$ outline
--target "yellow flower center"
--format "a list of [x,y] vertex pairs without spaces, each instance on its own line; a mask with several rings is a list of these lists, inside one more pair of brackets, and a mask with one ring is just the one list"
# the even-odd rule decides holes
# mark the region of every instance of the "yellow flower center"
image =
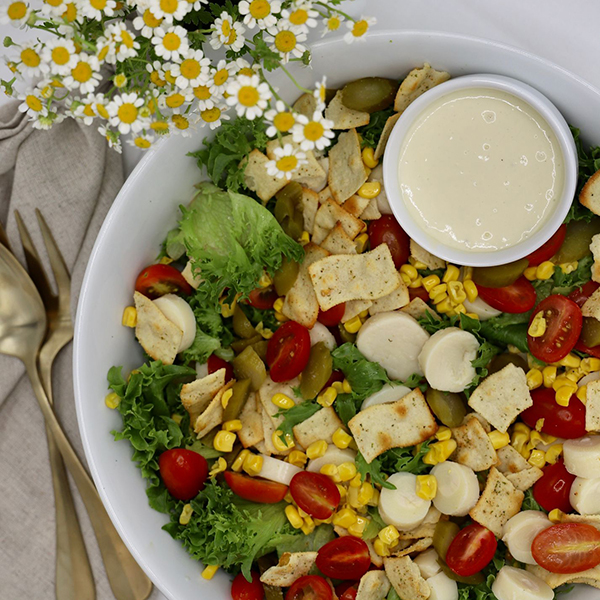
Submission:
[[70,3],[66,5],[66,9],[62,16],[66,21],[70,23],[74,21],[77,17],[77,8],[75,4],[76,3]]
[[183,76],[188,79],[194,79],[200,75],[201,71],[201,65],[197,60],[193,59],[185,59],[180,66],[180,71]]
[[57,7],[61,5],[63,1],[64,0],[44,0],[44,3],[49,5],[53,7]]
[[364,35],[367,31],[369,26],[367,21],[365,20],[360,20],[355,23],[352,30],[352,34],[356,37],[360,37]]
[[102,48],[98,54],[98,59],[101,61],[103,61],[106,57],[109,51],[109,46],[107,45]]
[[336,16],[332,16],[328,19],[327,23],[327,27],[330,31],[334,31],[340,28],[341,22],[340,18]]
[[52,50],[51,56],[54,63],[58,65],[65,65],[69,60],[71,56],[67,48],[59,46]]
[[253,0],[250,4],[249,9],[250,15],[255,19],[264,19],[270,14],[271,10],[269,2],[266,0]]
[[115,76],[113,81],[116,87],[120,88],[124,87],[127,83],[127,77],[122,73],[120,73]]
[[146,25],[152,28],[156,28],[162,23],[163,19],[155,17],[153,13],[148,9],[146,9],[143,15],[143,20]]
[[304,9],[297,9],[291,13],[289,19],[292,24],[296,25],[300,25],[305,24],[309,17],[308,12]]
[[150,75],[150,79],[152,83],[158,87],[162,87],[166,85],[166,81],[161,78],[159,73],[157,72],[159,71],[153,71]]
[[239,75],[243,75],[251,77],[252,76],[255,74],[254,70],[250,67],[245,67],[241,69],[240,69],[238,73]]
[[166,71],[164,76],[165,76],[166,81],[171,84],[174,85],[176,81],[176,78],[172,75],[170,71]]
[[52,87],[53,86],[48,85],[44,87],[43,87],[40,93],[42,97],[46,99],[50,99],[54,95],[54,91]]
[[93,108],[94,107],[90,104],[89,104],[84,107],[83,112],[84,115],[89,117],[93,117],[95,116]]
[[228,45],[233,45],[235,42],[237,38],[237,32],[233,29],[232,29],[229,35],[228,39],[226,43]]
[[157,121],[152,123],[151,122],[150,128],[151,126],[151,129],[160,134],[166,133],[169,129],[169,124],[163,121]]
[[110,118],[109,117],[108,111],[107,111],[105,106],[99,103],[98,102],[95,106],[96,111],[102,118],[106,119]]
[[31,67],[37,67],[40,63],[40,58],[36,51],[30,48],[26,48],[21,52],[20,56],[21,60],[26,66]]
[[184,103],[185,99],[184,96],[178,93],[174,93],[166,98],[166,105],[170,108],[176,108],[180,106]]
[[93,72],[92,69],[88,63],[80,61],[72,71],[71,73],[74,79],[79,82],[82,83],[89,81],[92,77]]
[[243,106],[250,107],[254,106],[258,103],[259,99],[259,94],[256,88],[249,86],[244,86],[239,89],[238,95],[238,100]]
[[287,53],[291,51],[296,47],[297,41],[296,35],[292,31],[285,30],[278,33],[275,38],[275,46],[280,52]]
[[318,122],[312,121],[305,125],[304,130],[304,135],[307,140],[315,142],[323,136],[324,132],[324,127]]
[[162,11],[168,14],[172,14],[175,13],[178,7],[178,0],[160,0],[160,7]]
[[19,20],[25,17],[27,13],[27,7],[24,2],[18,1],[19,2],[14,2],[9,5],[7,12],[7,16],[12,20]]
[[119,11],[123,10],[124,6],[124,2],[120,1],[117,1],[115,7],[115,11]]
[[286,172],[290,172],[295,170],[298,165],[298,161],[297,157],[292,155],[293,156],[285,156],[281,158],[276,161],[276,165],[279,171]]
[[209,99],[211,95],[210,91],[208,87],[203,85],[201,85],[194,88],[194,95],[197,99],[201,100],[205,100]]
[[184,117],[180,115],[172,115],[172,120],[175,125],[178,129],[183,130],[187,129],[189,126],[189,121]]
[[117,115],[121,122],[126,124],[130,124],[136,121],[138,114],[138,109],[131,103],[125,103],[119,107]]
[[139,137],[135,138],[134,143],[137,147],[144,149],[146,149],[150,147],[151,146],[151,142],[145,138],[143,137]]
[[228,79],[229,77],[229,73],[227,69],[222,69],[218,71],[217,71],[214,76],[214,80],[215,84],[219,86],[224,84]]
[[101,11],[105,9],[107,4],[107,0],[88,0],[90,1],[90,5],[94,8]]
[[37,112],[41,111],[42,109],[42,104],[40,100],[36,96],[32,95],[27,95],[25,99],[25,101],[28,107],[33,110]]
[[215,106],[214,108],[206,110],[201,112],[201,117],[205,122],[209,123],[216,122],[220,118],[221,114],[221,110]]
[[181,38],[176,34],[172,32],[165,33],[163,40],[163,45],[167,51],[175,51],[180,48],[181,42]]
[[281,132],[286,132],[290,130],[293,126],[295,122],[294,116],[288,112],[283,112],[276,115],[273,121],[274,126]]
[[125,30],[121,32],[121,39],[123,44],[130,49],[133,48],[134,42],[134,40],[128,31]]
[[228,20],[224,20],[222,23],[221,27],[221,31],[223,35],[223,36],[228,37],[231,33],[232,29],[231,24]]

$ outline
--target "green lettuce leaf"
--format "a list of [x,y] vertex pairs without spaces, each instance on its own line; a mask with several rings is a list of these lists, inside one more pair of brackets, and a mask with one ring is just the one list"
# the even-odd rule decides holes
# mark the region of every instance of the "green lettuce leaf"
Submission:
[[584,220],[588,222],[594,217],[594,214],[577,200],[579,193],[587,181],[594,173],[600,169],[600,147],[591,147],[587,150],[584,148],[579,129],[572,127],[571,128],[577,150],[579,166],[578,183],[576,193],[576,197],[566,218],[565,223],[577,220]]
[[308,419],[323,407],[315,401],[304,401],[289,409],[280,409],[275,416],[284,418],[278,428],[282,433],[282,438],[287,434],[291,435],[293,434],[292,430],[294,426]]

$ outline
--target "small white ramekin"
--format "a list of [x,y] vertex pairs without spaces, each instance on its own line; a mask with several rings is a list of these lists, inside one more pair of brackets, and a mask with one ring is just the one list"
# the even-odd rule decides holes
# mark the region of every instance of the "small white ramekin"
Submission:
[[[406,232],[414,241],[433,254],[451,263],[467,266],[493,266],[505,264],[523,258],[541,246],[557,231],[571,207],[576,189],[578,173],[578,161],[576,147],[568,125],[563,116],[548,98],[527,84],[512,78],[490,74],[463,76],[438,85],[417,98],[402,114],[390,135],[383,158],[383,176],[386,194],[395,217]],[[564,183],[562,194],[553,212],[537,232],[520,243],[497,251],[483,252],[462,250],[446,245],[430,236],[422,226],[414,220],[403,201],[398,174],[400,153],[405,136],[415,121],[429,105],[441,97],[457,90],[471,88],[492,88],[510,93],[527,102],[545,119],[556,135],[563,155]]]

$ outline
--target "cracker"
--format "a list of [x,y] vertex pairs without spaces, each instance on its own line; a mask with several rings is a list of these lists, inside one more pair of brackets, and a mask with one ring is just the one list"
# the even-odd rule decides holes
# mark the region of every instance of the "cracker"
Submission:
[[257,394],[252,393],[247,400],[242,409],[238,417],[242,424],[242,428],[238,433],[238,437],[243,447],[248,448],[254,446],[264,440],[263,424],[262,419],[262,412],[258,410],[258,399]]
[[581,310],[584,317],[592,317],[600,320],[600,288],[598,288],[586,301],[583,305]]
[[351,320],[355,317],[359,315],[364,311],[369,309],[373,303],[372,301],[368,300],[353,300],[346,302],[344,314],[341,320],[342,323],[345,323]]
[[483,471],[497,464],[498,460],[496,452],[487,433],[477,418],[473,416],[468,416],[464,424],[458,427],[452,429],[452,435],[457,443],[457,448],[452,457],[453,460],[470,468],[474,471]]
[[261,200],[265,204],[279,191],[289,183],[285,177],[279,178],[268,174],[266,165],[269,161],[268,157],[257,149],[254,149],[246,158],[241,161],[240,168],[244,168],[244,182],[247,188],[254,191]]
[[378,202],[378,198],[373,198],[369,200],[369,203],[364,210],[360,215],[361,219],[366,221],[377,220],[381,218],[381,213],[379,209]]
[[267,569],[260,578],[261,583],[278,587],[289,587],[297,579],[308,574],[315,563],[317,556],[317,552],[296,552],[294,553],[284,552],[279,559],[278,564]]
[[235,380],[231,380],[220,389],[203,413],[199,415],[194,424],[194,431],[196,434],[198,439],[200,439],[210,432],[214,428],[222,423],[224,411],[222,403],[222,397],[225,392],[233,386]]
[[432,546],[433,542],[432,536],[419,539],[415,539],[408,547],[398,551],[392,551],[393,556],[401,557],[403,556],[407,556],[414,553],[421,552],[427,549]]
[[591,432],[595,432],[600,431],[600,380],[592,381],[587,384],[587,393],[585,425],[586,431]]
[[333,443],[332,438],[333,434],[339,429],[345,427],[332,407],[325,407],[315,413],[310,417],[304,421],[293,427],[293,432],[296,442],[306,450],[311,443],[321,440],[325,440],[329,444]]
[[312,93],[305,93],[298,98],[292,107],[294,111],[307,117],[311,118],[314,114],[317,109],[317,100]]
[[333,200],[333,196],[332,196],[330,188],[328,186],[319,192],[318,191],[318,196],[319,204],[323,204],[329,199]]
[[356,246],[354,242],[345,231],[342,225],[338,222],[330,231],[325,239],[321,243],[321,247],[328,251],[333,255],[338,254],[357,254]]
[[542,469],[532,466],[513,446],[509,445],[502,448],[497,451],[498,461],[497,469],[519,490],[524,491],[530,488],[543,474]]
[[518,490],[525,491],[533,486],[543,475],[543,471],[535,466],[517,473],[511,474],[507,474],[506,477],[514,486]]
[[401,599],[420,600],[427,600],[431,592],[429,586],[421,574],[418,566],[414,563],[410,557],[406,556],[402,557],[388,557],[384,558],[384,564],[385,572],[391,584],[398,595]]
[[336,202],[340,204],[354,194],[367,179],[368,174],[362,159],[360,143],[355,129],[340,134],[337,144],[329,151],[329,167],[328,182],[331,193]]
[[410,300],[408,289],[402,278],[398,275],[398,280],[399,284],[397,288],[389,294],[374,301],[369,309],[370,314],[373,315],[383,312],[393,311],[404,307],[409,304]]
[[197,418],[208,406],[213,398],[217,393],[225,384],[226,369],[222,368],[213,373],[182,386],[180,396],[183,406],[190,416],[190,423],[195,423]]
[[192,262],[188,260],[184,268],[181,273],[184,278],[187,282],[192,288],[197,289],[204,280],[193,272]]
[[590,177],[582,189],[579,195],[579,202],[596,215],[600,215],[600,170],[598,170]]
[[565,584],[572,583],[584,583],[600,589],[600,565],[588,570],[577,573],[563,574],[552,573],[537,565],[527,565],[527,571],[538,577],[547,583],[553,589]]
[[438,313],[433,309],[424,301],[420,298],[416,297],[410,301],[408,305],[400,309],[414,318],[418,320],[426,316],[428,312],[433,318],[440,319]]
[[366,125],[370,122],[370,114],[366,112],[354,110],[346,107],[342,102],[343,90],[339,90],[328,105],[325,111],[325,118],[331,120],[333,123],[332,129],[341,130],[346,130],[359,127]]
[[398,113],[390,116],[387,120],[385,124],[381,134],[376,148],[374,154],[374,158],[377,160],[383,156],[387,143],[394,127],[400,116],[400,114]]
[[342,204],[342,208],[349,213],[355,217],[359,218],[371,201],[356,194],[352,196]]
[[358,600],[384,600],[388,595],[391,585],[385,573],[380,570],[373,570],[367,572],[361,577],[355,599]]
[[394,108],[396,112],[402,112],[418,97],[433,87],[448,80],[450,77],[449,73],[435,70],[426,62],[422,68],[416,68],[411,71],[402,82],[399,88],[395,101]]
[[308,232],[312,232],[314,228],[315,217],[319,206],[318,193],[310,189],[303,186],[301,200],[304,224],[304,229]]
[[261,402],[259,400],[259,409],[261,413],[263,430],[263,435],[264,449],[260,452],[268,455],[279,454],[279,453],[273,444],[272,437],[276,429],[272,419],[265,410]]
[[374,549],[373,540],[364,540],[367,545],[372,564],[379,568],[383,567],[383,557],[378,554]]
[[364,222],[350,214],[334,201],[329,199],[327,200],[319,207],[315,216],[312,241],[316,244],[320,244],[327,236],[338,222],[351,240],[367,227]]
[[591,269],[591,277],[594,282],[600,283],[600,233],[593,236],[589,247],[594,259]]
[[423,248],[412,239],[410,241],[410,254],[415,260],[424,264],[428,268],[433,270],[438,269],[445,269],[446,265],[445,261],[435,256]]
[[267,414],[272,420],[275,427],[279,427],[285,417],[280,416],[278,417],[275,416],[281,409],[272,402],[272,398],[279,393],[286,395],[297,404],[303,401],[294,395],[293,388],[298,386],[300,382],[298,377],[284,383],[280,383],[274,382],[269,375],[257,392],[258,399]]

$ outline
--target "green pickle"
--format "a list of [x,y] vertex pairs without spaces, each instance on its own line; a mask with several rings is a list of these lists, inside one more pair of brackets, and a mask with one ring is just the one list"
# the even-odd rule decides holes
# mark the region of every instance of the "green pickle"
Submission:
[[393,104],[399,85],[397,81],[379,77],[367,77],[349,83],[344,86],[342,94],[342,104],[348,108],[355,110],[371,113],[383,110],[387,108]]
[[231,345],[232,350],[237,354],[241,353],[244,350],[248,347],[250,347],[259,342],[263,340],[262,336],[257,333],[252,337],[247,339],[243,339],[235,340]]
[[327,382],[332,372],[332,359],[331,354],[324,342],[319,342],[311,348],[309,360],[302,374],[300,389],[303,398],[308,399],[314,399]]
[[529,370],[527,362],[521,355],[508,352],[496,356],[492,359],[488,367],[488,374],[492,374],[501,370],[509,364],[512,364],[523,369],[526,373]]
[[291,261],[286,258],[284,258],[280,269],[274,274],[273,279],[274,286],[276,291],[279,296],[285,296],[293,286],[297,278],[299,271],[299,265],[296,261]]
[[338,330],[343,343],[354,343],[356,339],[357,335],[352,333],[348,332],[342,323],[338,323]]
[[440,520],[436,525],[433,537],[433,545],[440,558],[445,562],[447,551],[451,543],[458,533],[460,529],[459,525],[451,521],[446,521]]
[[471,576],[465,577],[458,575],[453,571],[442,561],[438,559],[438,563],[440,566],[442,571],[451,579],[459,583],[471,585],[478,585],[484,582],[485,578],[483,573],[479,572]]
[[227,421],[237,419],[242,409],[250,394],[251,381],[248,377],[247,379],[242,379],[235,382],[232,387],[232,395],[224,410],[223,417],[223,421]]
[[426,400],[435,416],[447,427],[457,427],[462,423],[467,412],[464,400],[459,394],[442,392],[429,387],[426,392]]
[[584,317],[580,339],[584,345],[590,348],[600,345],[600,321],[592,317]]
[[511,285],[522,275],[527,268],[529,263],[527,259],[520,259],[520,260],[503,265],[491,267],[474,267],[472,278],[475,283],[482,286],[492,288],[499,288]]
[[591,253],[589,247],[592,237],[600,232],[600,219],[595,216],[589,223],[584,221],[572,221],[567,226],[565,240],[554,258],[554,262],[558,264],[577,261]]
[[233,316],[233,330],[238,337],[245,339],[249,339],[254,337],[257,335],[257,331],[238,304],[235,305]]
[[291,182],[276,194],[276,202],[274,212],[275,217],[280,224],[285,233],[295,240],[299,240],[304,230],[304,220],[301,201],[302,197],[302,186],[296,182]]
[[256,352],[252,347],[246,347],[237,357],[233,359],[232,363],[236,379],[251,379],[251,391],[257,391],[266,379],[267,375],[265,365]]
[[266,356],[268,344],[268,341],[264,339],[260,341],[253,344],[252,347],[264,363],[266,361]]

